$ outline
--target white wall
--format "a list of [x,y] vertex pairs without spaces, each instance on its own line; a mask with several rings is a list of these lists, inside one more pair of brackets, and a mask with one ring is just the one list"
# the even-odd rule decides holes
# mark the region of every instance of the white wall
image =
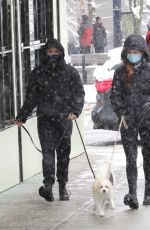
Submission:
[[[23,166],[23,176],[24,180],[25,180],[34,175],[42,171],[42,153],[38,152],[35,148],[26,132],[25,133],[24,129],[21,129],[22,133],[22,148]],[[26,127],[30,134],[36,146],[41,150],[41,149],[38,136],[37,127],[37,118],[35,117],[36,118],[29,119],[24,126]]]
[[18,129],[15,125],[14,127],[8,129],[0,132],[0,191],[6,190],[7,189],[12,186],[19,183],[19,162],[18,143]]

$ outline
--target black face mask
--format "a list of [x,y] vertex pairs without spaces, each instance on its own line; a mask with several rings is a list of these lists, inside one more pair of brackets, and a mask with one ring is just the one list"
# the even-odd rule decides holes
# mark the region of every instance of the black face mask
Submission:
[[62,55],[56,55],[52,54],[54,55],[48,55],[48,61],[52,63],[57,63],[62,60]]

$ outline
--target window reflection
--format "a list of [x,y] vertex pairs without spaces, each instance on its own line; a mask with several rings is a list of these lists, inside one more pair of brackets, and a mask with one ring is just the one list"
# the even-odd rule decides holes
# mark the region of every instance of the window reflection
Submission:
[[3,45],[5,48],[6,49],[10,49],[11,45],[11,1],[9,0],[2,0],[2,6],[1,4],[2,9],[1,13],[2,13],[1,17],[2,21],[1,24],[2,22],[2,35],[1,33],[2,37]]

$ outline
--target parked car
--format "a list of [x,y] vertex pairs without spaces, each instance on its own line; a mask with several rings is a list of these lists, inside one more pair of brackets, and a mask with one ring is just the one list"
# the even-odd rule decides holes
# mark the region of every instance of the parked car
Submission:
[[113,111],[110,100],[110,92],[111,90],[113,77],[115,69],[120,65],[121,61],[121,55],[122,47],[118,47],[120,48],[115,48],[111,50],[108,52],[108,56],[111,58],[105,62],[102,66],[97,66],[94,71],[93,76],[95,81],[95,85],[97,93],[96,98],[96,104],[92,110],[91,114],[92,120],[94,124],[94,129],[103,129],[114,130],[118,130],[118,119],[116,115]]

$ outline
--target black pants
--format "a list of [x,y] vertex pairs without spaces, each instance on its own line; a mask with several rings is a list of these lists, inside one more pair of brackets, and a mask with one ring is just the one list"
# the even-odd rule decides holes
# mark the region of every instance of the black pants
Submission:
[[101,46],[96,44],[94,45],[95,53],[104,53],[104,46]]
[[[59,183],[66,184],[68,180],[68,179],[69,157],[71,149],[71,143],[72,125],[72,121],[63,119],[63,120],[57,117],[41,117],[43,118],[38,118],[38,132],[42,150],[43,158],[42,162],[43,170],[43,175],[44,179],[43,182],[46,186],[51,185],[53,185],[55,181],[55,151],[57,154],[57,170],[56,177],[57,175],[57,180]],[[57,146],[62,136],[64,136],[63,137],[59,145]],[[67,131],[66,129],[67,126]],[[65,131],[65,136],[64,134]]]
[[81,54],[89,54],[90,52],[91,46],[81,46],[80,51]]
[[122,141],[125,152],[126,158],[126,169],[127,177],[129,188],[129,193],[134,194],[136,194],[137,188],[137,177],[138,173],[137,164],[137,157],[138,137],[138,133],[139,133],[141,141],[142,152],[143,158],[143,166],[145,178],[145,196],[150,196],[150,130],[146,127],[142,127],[138,128],[134,126],[130,125],[129,125],[127,130],[123,129],[122,127],[121,133]]

